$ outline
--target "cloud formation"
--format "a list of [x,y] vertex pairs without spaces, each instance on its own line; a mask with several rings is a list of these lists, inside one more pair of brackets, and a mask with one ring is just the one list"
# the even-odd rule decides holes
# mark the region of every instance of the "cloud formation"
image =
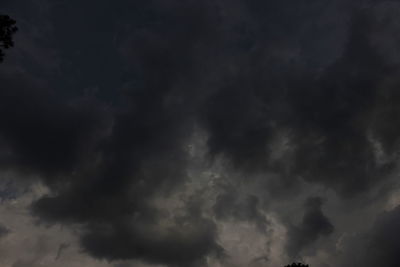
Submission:
[[[148,264],[170,266],[259,266],[265,263],[278,264],[304,256],[305,248],[314,250],[315,260],[326,264],[322,255],[339,253],[333,243],[348,233],[363,232],[354,228],[354,218],[343,207],[348,203],[361,212],[369,212],[378,219],[364,243],[375,247],[371,262],[387,262],[390,267],[395,265],[391,252],[397,248],[396,242],[391,242],[386,230],[395,224],[397,209],[382,215],[383,204],[395,193],[399,145],[400,97],[397,91],[399,70],[397,30],[400,7],[396,1],[310,1],[306,3],[297,1],[167,1],[101,1],[97,7],[75,1],[35,4],[31,15],[20,9],[21,4],[7,1],[3,4],[21,24],[20,40],[31,40],[12,51],[0,70],[0,171],[12,173],[17,181],[27,187],[40,183],[48,190],[31,201],[30,212],[39,222],[52,225],[59,224],[75,230],[82,250],[94,258],[115,262],[137,260]],[[240,264],[233,262],[235,248],[224,232],[231,224],[251,227],[261,238],[263,253],[237,252],[254,258],[239,257]],[[13,190],[5,182],[4,196],[22,197]],[[69,244],[64,240],[55,257],[61,259]],[[41,67],[36,57],[40,54],[44,59]],[[14,266],[25,266],[27,261],[19,261]],[[375,205],[373,212],[367,207],[372,201]],[[38,24],[27,25],[39,17]],[[341,259],[347,265],[346,252]],[[53,49],[36,49],[48,46]]]
[[317,197],[309,198],[305,203],[305,212],[301,222],[298,226],[291,226],[289,229],[289,238],[287,242],[287,249],[290,256],[294,258],[296,257],[301,249],[313,243],[322,236],[330,235],[334,231],[334,227],[329,220],[323,213],[321,210],[322,203],[322,199]]

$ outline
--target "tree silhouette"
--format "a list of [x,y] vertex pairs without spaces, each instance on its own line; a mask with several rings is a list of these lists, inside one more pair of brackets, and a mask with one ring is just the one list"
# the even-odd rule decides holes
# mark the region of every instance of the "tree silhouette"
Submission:
[[293,263],[289,265],[284,266],[287,267],[309,267],[308,263],[307,265],[302,263]]
[[18,29],[15,25],[16,21],[8,16],[9,15],[1,15],[0,13],[0,61],[1,63],[4,59],[5,54],[3,50],[14,46],[14,43],[12,39],[13,35]]

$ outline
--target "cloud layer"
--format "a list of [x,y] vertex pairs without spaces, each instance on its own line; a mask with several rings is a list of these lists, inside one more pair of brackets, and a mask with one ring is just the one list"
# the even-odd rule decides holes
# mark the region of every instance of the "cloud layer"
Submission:
[[[398,32],[400,5],[395,1],[283,1],[153,1],[101,1],[97,6],[71,1],[29,3],[31,12],[25,12],[26,4],[6,1],[0,8],[16,18],[20,29],[15,41],[16,45],[0,68],[0,167],[2,172],[11,174],[13,183],[4,182],[1,195],[6,200],[23,198],[32,187],[41,184],[46,190],[30,201],[29,210],[39,224],[62,225],[75,232],[76,241],[60,241],[55,257],[60,258],[72,248],[79,247],[92,258],[108,261],[101,264],[147,264],[167,266],[270,266],[294,260],[306,259],[316,264],[352,266],[351,247],[345,244],[357,244],[357,261],[395,266],[397,242],[393,241],[398,207],[384,213],[389,201],[397,207],[397,160],[400,140],[398,135],[400,116]],[[377,219],[360,226],[358,217],[362,214]],[[0,236],[13,232],[12,225],[6,225]],[[17,259],[13,266],[24,266],[27,262]]]

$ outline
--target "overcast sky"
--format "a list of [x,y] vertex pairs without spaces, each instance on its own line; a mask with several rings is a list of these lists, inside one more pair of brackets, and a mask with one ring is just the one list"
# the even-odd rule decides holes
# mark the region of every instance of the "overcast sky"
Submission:
[[400,185],[399,181],[400,117],[400,1],[368,0],[349,1],[343,0],[143,0],[93,1],[63,0],[1,0],[0,13],[9,15],[16,20],[19,30],[14,37],[15,47],[6,51],[5,61],[0,64],[0,267],[280,267],[294,261],[306,262],[312,267],[399,267]]

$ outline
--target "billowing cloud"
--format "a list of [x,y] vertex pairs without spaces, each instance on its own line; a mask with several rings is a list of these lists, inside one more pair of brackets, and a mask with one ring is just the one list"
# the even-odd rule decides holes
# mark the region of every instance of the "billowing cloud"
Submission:
[[289,236],[287,246],[288,252],[291,257],[296,257],[301,250],[305,247],[311,244],[323,236],[329,235],[333,232],[334,228],[329,219],[325,216],[321,210],[322,202],[321,198],[316,197],[307,199],[305,206],[305,212],[301,222],[298,226],[290,226],[288,233]]
[[[359,261],[386,262],[391,267],[397,245],[386,231],[395,231],[396,210],[381,214],[383,209],[397,187],[400,112],[398,47],[397,40],[399,5],[396,1],[360,1],[353,3],[342,1],[218,1],[120,1],[116,3],[105,0],[94,6],[76,1],[29,2],[32,12],[27,12],[20,2],[5,1],[2,6],[21,23],[15,49],[11,51],[0,69],[0,169],[9,176],[2,185],[1,198],[5,204],[23,198],[38,183],[46,189],[27,204],[33,217],[42,225],[61,225],[72,231],[77,239],[58,240],[54,246],[55,259],[62,262],[71,249],[81,248],[82,252],[104,264],[124,266],[143,264],[167,266],[260,266],[264,264],[282,264],[286,261],[303,258],[326,265],[333,256],[342,253],[337,246],[347,233],[363,232],[357,226],[357,213],[379,217],[361,250],[374,250]],[[13,262],[14,266],[38,265],[48,254],[40,253]],[[16,232],[12,228],[1,243]],[[343,256],[344,265],[351,260]]]

